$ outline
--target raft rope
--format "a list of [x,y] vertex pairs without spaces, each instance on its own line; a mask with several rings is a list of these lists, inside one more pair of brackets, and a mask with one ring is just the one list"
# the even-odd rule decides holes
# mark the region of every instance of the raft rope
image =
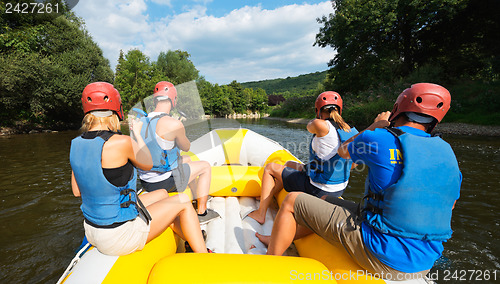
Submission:
[[81,258],[82,255],[84,254],[91,244],[89,243],[88,243],[81,249],[80,249],[76,255],[71,261],[69,265],[61,276],[56,284],[58,284],[62,283],[69,274],[72,269],[78,262]]

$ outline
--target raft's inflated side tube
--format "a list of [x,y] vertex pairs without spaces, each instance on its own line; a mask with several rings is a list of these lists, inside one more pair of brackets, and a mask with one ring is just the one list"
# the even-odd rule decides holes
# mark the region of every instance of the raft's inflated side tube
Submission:
[[159,236],[150,242],[141,250],[125,256],[109,256],[101,253],[94,247],[84,254],[77,264],[63,283],[68,284],[72,284],[79,283],[83,284],[94,283],[147,283],[152,267],[161,259],[165,257],[176,253],[179,240],[178,236],[174,234],[172,230],[169,228]]
[[215,196],[248,196],[255,197],[260,196],[261,185],[261,181],[263,173],[263,166],[271,162],[282,164],[289,160],[301,162],[276,142],[254,132],[246,129],[236,129],[220,129],[214,130],[193,141],[191,145],[191,151],[182,154],[190,156],[193,161],[202,160],[209,161],[212,166],[212,175],[210,189],[210,195]]
[[191,283],[195,284],[202,283],[295,283],[305,281],[308,283],[314,282],[323,283],[337,283],[331,277],[327,268],[318,261],[308,258],[242,254],[176,254],[165,258],[155,265],[151,273],[148,283],[153,284],[174,283]]
[[[175,254],[179,241],[170,228],[145,246],[143,250],[126,256],[114,257],[100,254],[95,248],[85,254],[66,279],[66,283],[263,283],[296,283],[301,280],[325,283],[340,283],[356,281],[358,283],[386,283],[381,279],[368,278],[361,273],[362,268],[354,262],[339,243],[336,247],[314,234],[294,242],[301,257],[288,257],[245,254]],[[259,196],[263,167],[269,162],[284,164],[287,160],[300,161],[277,143],[265,137],[245,129],[220,129],[212,131],[192,142],[191,151],[183,154],[191,156],[192,161],[201,160],[209,161],[212,166],[211,195],[218,196]],[[278,197],[279,205],[286,195],[286,191],[282,190]]]
[[[351,258],[345,249],[340,243],[333,245],[328,242],[316,234],[312,234],[305,237],[294,241],[295,246],[300,256],[303,257],[315,259],[325,265],[332,274],[334,279],[339,283],[347,283],[351,282],[362,283],[387,283],[384,280],[377,278],[372,275],[367,275],[364,269]],[[280,206],[287,194],[286,190],[282,190],[278,195],[277,199]]]

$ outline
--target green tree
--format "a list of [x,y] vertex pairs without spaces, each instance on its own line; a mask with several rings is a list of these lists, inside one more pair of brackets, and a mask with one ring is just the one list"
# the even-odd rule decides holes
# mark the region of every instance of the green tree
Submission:
[[199,71],[195,67],[191,60],[189,60],[190,54],[185,51],[178,50],[172,51],[170,50],[166,52],[160,52],[156,64],[155,68],[159,76],[164,78],[163,80],[169,81],[175,85],[187,82],[198,79],[199,75]]
[[422,47],[416,55],[416,59],[421,65],[428,63],[438,64],[443,69],[443,73],[448,81],[455,79],[478,79],[491,82],[499,79],[500,71],[500,38],[498,34],[500,27],[500,18],[498,14],[500,7],[500,1],[494,0],[484,0],[478,1],[468,0],[465,8],[459,11],[454,17],[445,19],[439,23],[432,29],[425,30],[422,34]]
[[210,115],[219,116],[224,116],[232,113],[233,111],[231,102],[228,97],[224,92],[224,89],[217,84],[213,85],[206,81],[201,85],[201,87],[199,83],[201,101],[206,114]]
[[51,127],[67,123],[75,123],[81,120],[83,115],[80,100],[82,91],[87,84],[96,81],[112,81],[113,75],[108,62],[103,56],[100,49],[85,30],[81,20],[65,8],[63,1],[51,1],[60,4],[62,15],[19,14],[15,13],[9,14],[4,13],[6,1],[2,1],[1,6],[2,11],[0,23],[0,72],[0,118],[2,125],[10,124],[16,121],[23,121],[29,123],[41,123]]
[[236,81],[232,81],[229,85],[223,86],[227,88],[227,91],[228,97],[232,104],[232,108],[234,112],[239,113],[245,113],[247,110],[250,104],[250,98],[245,91],[246,90],[241,84]]
[[422,46],[422,36],[427,31],[432,29],[445,20],[454,16],[457,11],[463,8],[467,0],[396,0],[392,1],[348,0],[332,0],[333,8],[336,12],[317,20],[322,26],[316,37],[315,45],[322,47],[332,46],[337,52],[336,56],[328,63],[332,68],[329,75],[330,82],[325,85],[327,89],[335,87],[340,91],[351,90],[363,90],[372,84],[390,81],[396,76],[406,76],[417,67],[417,56]]
[[266,93],[263,89],[259,88],[258,88],[252,92],[251,98],[250,107],[249,107],[252,112],[264,112],[267,110],[268,98],[267,94]]
[[137,103],[147,97],[152,95],[154,87],[157,82],[152,81],[153,69],[148,57],[144,53],[137,49],[133,49],[128,51],[124,57],[121,51],[116,69],[115,80],[115,86],[121,94],[124,110],[127,111]]

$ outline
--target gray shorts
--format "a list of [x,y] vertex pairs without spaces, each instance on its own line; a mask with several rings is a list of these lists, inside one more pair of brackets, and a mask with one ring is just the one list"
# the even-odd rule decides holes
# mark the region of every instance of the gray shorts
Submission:
[[185,163],[172,170],[172,175],[168,178],[162,181],[158,182],[151,183],[141,180],[141,183],[144,189],[149,192],[160,189],[166,189],[169,193],[174,192],[184,192],[186,189],[188,184],[191,171],[188,164]]
[[357,224],[356,203],[339,199],[335,200],[328,199],[328,202],[307,194],[299,194],[295,200],[294,207],[294,215],[297,223],[308,228],[330,243],[335,244],[341,243],[344,248],[351,257],[363,268],[373,274],[385,275],[392,276],[393,280],[402,279],[414,279],[424,277],[430,270],[413,273],[406,273],[398,271],[380,262],[368,249],[364,244],[362,237],[361,226]]

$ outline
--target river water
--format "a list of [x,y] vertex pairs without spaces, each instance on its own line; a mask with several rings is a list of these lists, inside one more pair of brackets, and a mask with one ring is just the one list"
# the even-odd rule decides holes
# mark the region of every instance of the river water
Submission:
[[[73,257],[83,238],[82,214],[79,209],[80,200],[72,195],[70,185],[69,147],[71,139],[79,134],[75,131],[0,137],[0,283],[55,283]],[[464,178],[460,198],[455,208],[452,221],[453,237],[446,243],[443,256],[436,264],[432,271],[439,282],[471,283],[481,279],[483,283],[498,283],[500,276],[500,249],[498,242],[500,227],[499,213],[500,209],[500,138],[457,136],[444,137],[454,149]],[[187,127],[188,137],[192,140],[212,129],[222,127],[241,127],[250,129],[280,143],[303,161],[307,159],[307,147],[310,136],[303,126],[268,120],[227,120],[223,119],[194,124]],[[361,198],[366,171],[354,171],[344,198],[357,201]]]

